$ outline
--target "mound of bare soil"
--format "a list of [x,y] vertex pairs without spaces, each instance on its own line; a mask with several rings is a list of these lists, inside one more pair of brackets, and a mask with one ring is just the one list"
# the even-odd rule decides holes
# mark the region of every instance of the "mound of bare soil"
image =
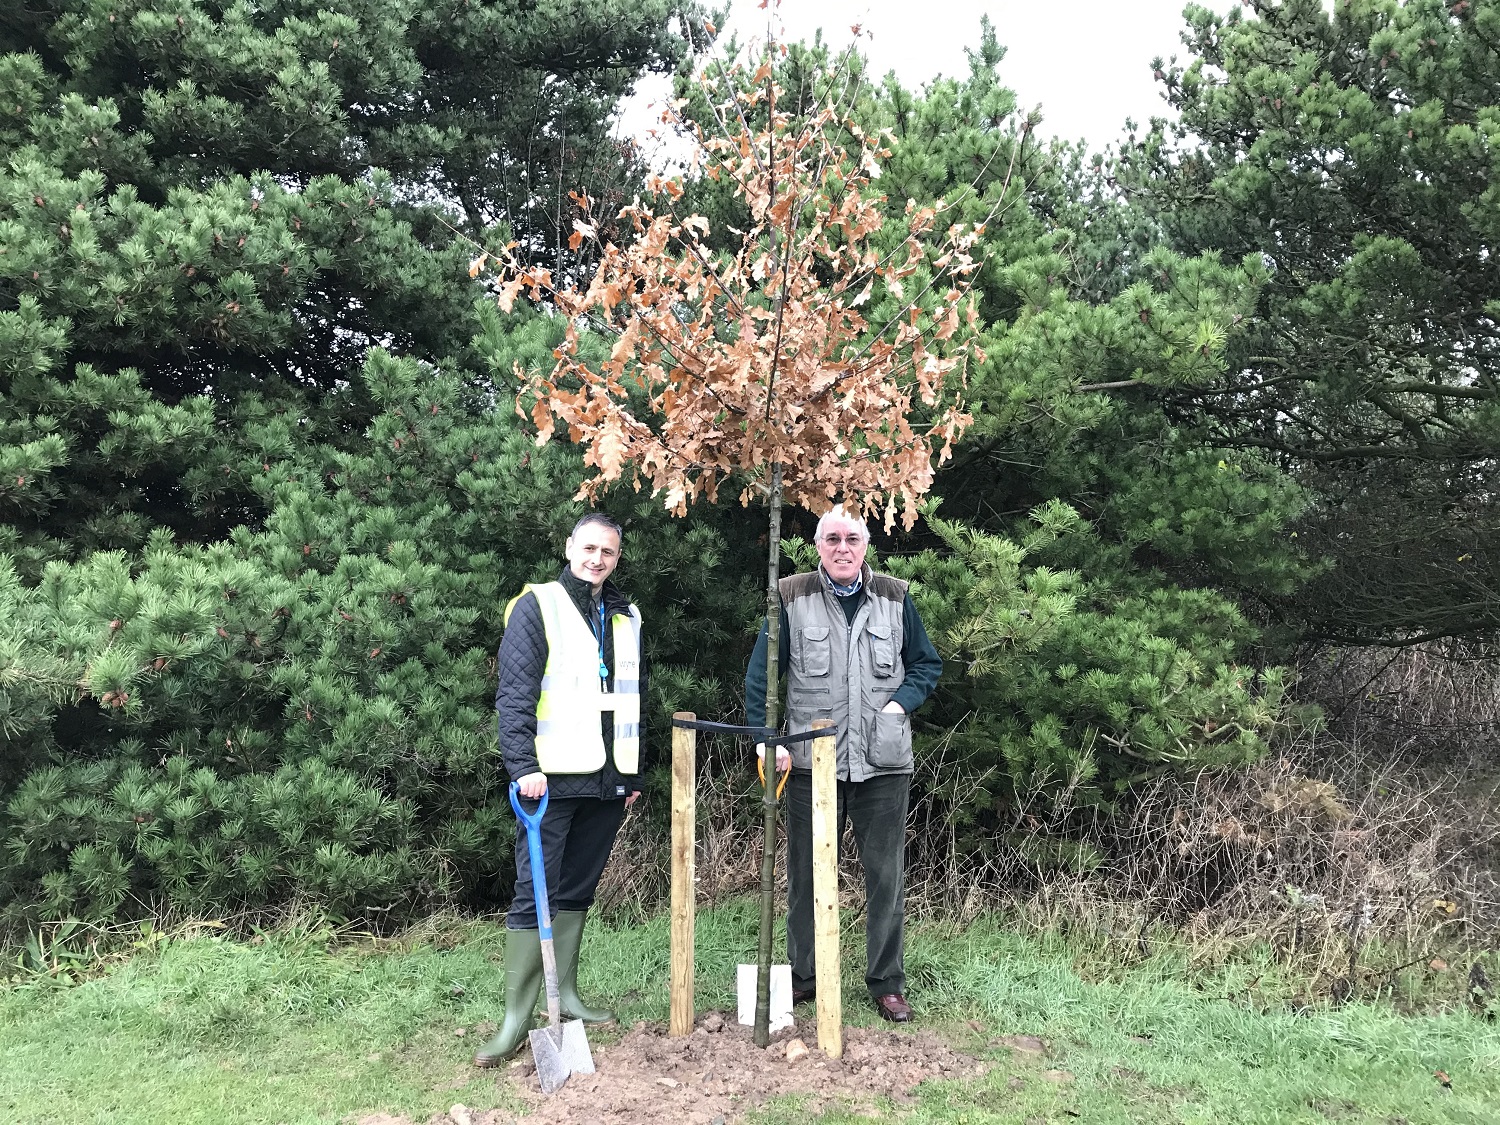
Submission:
[[[875,1109],[879,1100],[912,1101],[914,1088],[928,1078],[982,1077],[989,1065],[953,1049],[928,1030],[845,1027],[843,1057],[832,1060],[816,1047],[816,1022],[811,1017],[777,1033],[767,1049],[754,1046],[751,1029],[716,1011],[700,1016],[692,1035],[671,1039],[660,1025],[636,1024],[617,1044],[593,1047],[596,1074],[572,1076],[564,1087],[549,1097],[540,1093],[527,1052],[505,1073],[532,1107],[518,1120],[528,1125],[600,1122],[616,1125],[729,1125],[771,1097],[802,1094],[810,1117],[839,1102],[852,1110]],[[471,1111],[455,1105],[448,1114],[435,1115],[425,1125],[507,1125],[515,1118],[503,1111]],[[403,1119],[377,1115],[361,1119],[358,1125],[409,1125]]]

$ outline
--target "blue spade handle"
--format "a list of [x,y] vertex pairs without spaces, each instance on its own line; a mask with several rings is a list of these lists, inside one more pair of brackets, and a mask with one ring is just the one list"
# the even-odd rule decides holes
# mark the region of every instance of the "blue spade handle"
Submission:
[[512,781],[509,787],[509,800],[519,822],[525,826],[527,833],[527,840],[540,940],[549,943],[553,936],[541,841],[540,825],[548,803],[549,793],[544,791],[534,814],[526,814],[519,797],[519,783]]

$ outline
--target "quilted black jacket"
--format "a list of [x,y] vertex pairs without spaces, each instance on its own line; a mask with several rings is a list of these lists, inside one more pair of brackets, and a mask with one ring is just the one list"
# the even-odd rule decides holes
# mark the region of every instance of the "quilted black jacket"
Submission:
[[[535,747],[537,701],[548,654],[548,644],[540,608],[534,595],[528,591],[515,604],[498,651],[498,681],[496,699],[500,755],[511,781],[538,771]],[[621,775],[613,764],[613,715],[607,712],[600,717],[606,750],[606,764],[601,770],[585,775],[548,774],[550,796],[616,798],[642,787],[641,775]],[[598,620],[590,586],[565,567],[559,578],[594,634],[598,636]],[[607,616],[628,612],[630,601],[607,579],[601,590]],[[642,673],[641,774],[650,764],[645,717],[646,675],[643,661]],[[605,630],[605,662],[611,668],[610,689],[613,685],[613,628]]]

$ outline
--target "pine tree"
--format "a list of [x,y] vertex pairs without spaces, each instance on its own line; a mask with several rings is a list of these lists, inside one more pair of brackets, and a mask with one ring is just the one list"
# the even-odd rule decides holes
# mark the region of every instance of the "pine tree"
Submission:
[[[510,3],[390,6],[361,0],[269,7],[150,1],[106,9],[64,0],[0,12],[0,147],[9,157],[0,178],[0,311],[21,321],[0,327],[0,346],[18,381],[6,388],[0,510],[16,510],[0,543],[32,576],[43,558],[142,544],[151,526],[166,525],[183,538],[206,542],[261,516],[245,477],[301,439],[359,435],[371,411],[356,374],[372,343],[436,362],[463,359],[473,329],[471,289],[453,280],[463,257],[436,197],[459,201],[473,231],[503,220],[520,243],[549,254],[559,219],[548,211],[554,169],[575,183],[582,152],[605,194],[631,172],[630,155],[604,139],[612,101],[644,66],[671,66],[677,48],[665,28],[673,3]],[[265,441],[246,442],[246,427],[268,426]]]
[[917,581],[915,596],[948,662],[934,705],[920,715],[923,749],[982,782],[983,798],[953,794],[952,817],[977,824],[976,847],[997,847],[995,808],[1039,786],[1067,789],[1084,802],[1107,803],[1143,774],[1253,760],[1286,718],[1281,671],[1258,672],[1260,631],[1238,602],[1287,594],[1312,573],[1289,529],[1306,502],[1292,480],[1267,459],[1219,445],[1212,431],[1169,409],[1161,398],[1222,383],[1228,346],[1241,333],[1265,278],[1256,261],[1182,255],[1152,241],[1148,225],[1096,191],[1094,166],[1068,145],[1042,142],[1037,117],[1019,114],[997,74],[1004,55],[986,24],[966,79],[931,83],[918,99],[887,80],[872,108],[898,137],[887,177],[892,198],[940,191],[965,216],[996,209],[978,275],[984,361],[974,367],[966,393],[974,420],[933,486],[942,503],[930,535],[886,542],[883,566]]
[[1500,218],[1496,173],[1499,6],[1489,0],[1434,2],[1259,0],[1224,17],[1190,8],[1187,66],[1157,64],[1158,77],[1181,119],[1174,128],[1161,123],[1123,152],[1119,175],[1143,209],[1179,250],[1260,256],[1268,271],[1254,314],[1227,354],[1230,379],[1164,394],[1167,408],[1210,429],[1218,442],[1272,458],[1304,483],[1317,502],[1299,531],[1305,547],[1337,564],[1296,599],[1274,603],[1304,635],[1346,642],[1406,643],[1444,636],[1491,636],[1500,621],[1496,566],[1500,559],[1500,512],[1495,507],[1500,388],[1495,379],[1500,268],[1492,249]]
[[[262,530],[240,528],[225,541],[194,547],[155,530],[140,557],[98,551],[76,564],[53,562],[36,591],[12,582],[2,589],[19,625],[0,652],[0,687],[30,704],[16,737],[48,735],[53,753],[32,760],[10,796],[3,821],[7,859],[0,872],[9,917],[103,915],[165,903],[196,911],[272,905],[311,896],[335,912],[378,920],[446,904],[488,905],[504,885],[513,827],[494,744],[492,661],[505,601],[526,582],[555,577],[563,540],[582,509],[568,501],[582,471],[575,451],[537,447],[511,411],[464,410],[470,394],[458,378],[376,350],[363,369],[364,394],[379,407],[362,449],[315,445],[262,474],[254,484],[271,514]],[[646,501],[612,508],[630,528],[625,566],[644,605],[657,606],[647,652],[668,673],[653,695],[652,722],[686,703],[669,695],[682,667],[701,666],[700,648],[720,644],[746,628],[744,587],[727,574],[723,534],[707,523],[683,535]],[[558,340],[540,320],[508,326],[487,309],[485,342],[510,358],[545,356]]]
[[[553,573],[576,486],[576,454],[537,450],[493,390],[515,361],[556,343],[526,321],[501,322],[464,270],[468,237],[519,243],[543,258],[556,246],[555,176],[592,177],[601,198],[632,182],[633,154],[605,138],[614,97],[645,67],[671,67],[680,48],[668,25],[683,6],[671,2],[382,4],[350,0],[264,6],[146,0],[111,6],[57,0],[1,10],[0,17],[0,540],[0,692],[7,705],[0,729],[0,920],[117,914],[165,902],[203,912],[317,897],[334,910],[378,919],[435,902],[487,901],[510,854],[493,746],[491,657],[504,601],[525,580]],[[720,539],[707,527],[688,545],[636,540],[677,566],[692,545],[712,555]],[[659,576],[686,592],[721,586],[712,568]],[[692,646],[669,636],[654,642],[666,662]]]
[[[0,56],[0,395],[0,696],[0,920],[129,914],[165,902],[200,912],[310,898],[372,922],[439,904],[491,904],[508,866],[511,829],[493,745],[491,662],[505,600],[526,582],[555,576],[580,481],[600,468],[629,469],[607,424],[593,448],[537,440],[544,417],[514,413],[515,371],[550,372],[559,358],[622,382],[620,336],[533,312],[503,313],[463,264],[493,252],[559,289],[593,276],[609,244],[645,269],[612,195],[633,175],[629,157],[603,143],[601,107],[635,67],[671,61],[665,5],[564,3],[256,8],[145,0],[115,12],[62,1],[0,13],[6,44],[34,50]],[[1280,717],[1277,677],[1248,673],[1256,635],[1230,595],[1291,589],[1305,568],[1286,529],[1302,498],[1274,464],[1222,445],[1173,398],[1218,383],[1265,278],[1258,264],[1153,250],[1141,224],[1078,202],[1076,156],[1043,144],[997,79],[998,47],[985,37],[967,81],[933,83],[920,95],[866,81],[858,60],[795,47],[755,82],[778,84],[793,118],[828,103],[826,166],[856,169],[879,149],[879,190],[827,191],[819,269],[863,246],[885,271],[869,292],[800,293],[845,317],[841,345],[863,346],[851,307],[869,328],[915,308],[923,361],[909,335],[891,349],[903,418],[866,401],[868,432],[803,475],[803,500],[832,500],[841,457],[908,457],[922,440],[954,438],[952,467],[922,463],[876,483],[916,501],[931,476],[944,518],[908,533],[877,533],[886,568],[906,576],[950,663],[934,707],[919,717],[918,754],[961,753],[990,779],[971,792],[940,795],[983,847],[998,847],[997,803],[1040,778],[1106,801],[1139,773],[1253,757]],[[758,517],[706,494],[726,470],[755,495],[770,457],[676,480],[698,503],[684,525],[645,492],[599,488],[594,499],[628,526],[621,580],[646,613],[656,742],[673,709],[730,716],[756,625],[768,540]],[[929,281],[960,259],[906,254],[943,198],[943,222],[986,226],[974,253],[975,322]],[[722,256],[752,210],[703,179],[671,214],[706,213],[709,225],[677,223],[678,246]],[[752,255],[732,267],[753,281],[740,304],[757,323],[777,307],[775,258]],[[530,167],[509,139],[524,107],[542,117]],[[952,363],[970,331],[985,355],[959,383]],[[794,426],[768,442],[789,459],[816,442]],[[555,402],[581,433],[602,420],[565,395]],[[647,453],[675,437],[644,425],[628,432]],[[743,103],[750,132],[771,126],[767,101]],[[724,357],[735,340],[706,333],[703,355]],[[620,401],[649,414],[648,394],[621,385]],[[819,398],[817,363],[793,372]],[[594,219],[563,202],[580,185]]]

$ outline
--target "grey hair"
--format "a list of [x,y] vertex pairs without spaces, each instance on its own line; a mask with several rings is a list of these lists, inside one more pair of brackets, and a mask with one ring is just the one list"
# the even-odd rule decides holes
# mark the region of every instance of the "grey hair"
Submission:
[[613,531],[623,542],[623,530],[620,524],[609,516],[601,512],[590,512],[581,517],[575,524],[569,538],[574,536],[585,527],[595,523]]
[[856,524],[860,531],[865,542],[869,543],[870,535],[867,524],[863,517],[846,511],[843,505],[837,505],[824,514],[819,520],[815,530],[814,540],[822,540],[826,524],[832,520],[840,520]]

